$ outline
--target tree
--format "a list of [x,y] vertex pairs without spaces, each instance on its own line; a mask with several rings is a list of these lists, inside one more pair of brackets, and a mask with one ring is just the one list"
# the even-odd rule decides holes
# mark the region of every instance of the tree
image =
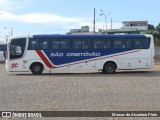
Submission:
[[160,31],[160,23],[156,26],[156,30]]
[[155,27],[154,29],[154,25],[148,24],[148,30],[150,31],[154,31]]
[[156,27],[156,32],[154,32],[153,37],[154,35],[155,44],[156,46],[160,46],[160,22]]

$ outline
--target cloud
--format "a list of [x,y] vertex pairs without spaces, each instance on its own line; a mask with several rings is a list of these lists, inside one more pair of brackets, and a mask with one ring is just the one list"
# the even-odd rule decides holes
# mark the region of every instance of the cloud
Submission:
[[[86,26],[86,25],[90,27],[90,31],[93,31],[93,25],[92,18],[90,17],[86,18],[80,17],[67,17],[54,14],[44,13],[38,13],[22,14],[16,15],[18,14],[12,14],[14,13],[4,11],[0,11],[1,15],[0,16],[0,21],[2,21],[7,23],[18,24],[16,25],[23,23],[21,24],[26,24],[28,27],[28,24],[36,25],[41,26],[45,26],[49,28],[54,27],[56,29],[61,29],[69,31],[71,29],[77,29],[82,27],[80,26]],[[96,31],[98,31],[98,29],[106,29],[105,26],[105,22],[96,22]],[[114,29],[121,28],[122,24],[120,23],[113,23],[112,27]],[[109,21],[107,25],[108,29],[110,29],[111,27],[111,25]],[[25,27],[22,28],[25,29]]]
[[17,1],[13,0],[0,0],[0,8],[1,10],[5,10],[10,11],[24,8],[28,3],[29,2],[32,0],[15,0]]
[[52,24],[59,25],[74,24],[78,24],[83,22],[83,20],[84,22],[86,18],[82,18],[70,17],[66,17],[58,15],[45,13],[37,13],[25,14],[17,15],[10,12],[2,11],[0,11],[1,15],[0,14],[0,19],[1,21],[16,22],[30,23],[37,24]]
[[15,17],[17,16],[9,12],[4,11],[0,11],[0,20],[3,21],[16,21],[17,18]]
[[65,17],[57,15],[45,13],[31,13],[33,14],[30,14],[20,15],[16,17],[21,21],[28,23],[33,23],[37,24],[35,23],[44,24],[48,23],[59,24],[66,24],[77,23],[81,22],[81,20],[77,18]]

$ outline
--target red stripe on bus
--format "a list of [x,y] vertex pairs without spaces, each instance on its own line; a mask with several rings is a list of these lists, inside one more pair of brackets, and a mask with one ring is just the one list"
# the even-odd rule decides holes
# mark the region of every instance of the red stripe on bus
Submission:
[[41,50],[36,50],[37,53],[46,65],[47,67],[52,68],[54,67],[51,65],[51,64],[42,52]]

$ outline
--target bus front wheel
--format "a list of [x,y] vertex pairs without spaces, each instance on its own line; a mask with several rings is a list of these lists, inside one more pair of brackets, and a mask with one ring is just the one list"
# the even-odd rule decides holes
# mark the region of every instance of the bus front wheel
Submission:
[[31,72],[34,74],[38,75],[42,74],[43,70],[43,65],[39,63],[33,63],[31,66]]
[[103,72],[108,74],[112,74],[115,73],[117,67],[115,63],[111,62],[108,62],[107,64],[106,62],[103,68]]

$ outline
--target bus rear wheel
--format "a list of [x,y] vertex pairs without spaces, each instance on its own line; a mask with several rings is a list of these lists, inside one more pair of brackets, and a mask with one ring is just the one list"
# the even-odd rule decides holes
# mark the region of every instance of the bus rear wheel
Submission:
[[103,68],[103,72],[108,74],[112,74],[115,73],[117,67],[115,63],[111,62],[108,62],[107,64],[106,62]]
[[31,72],[34,74],[38,75],[42,74],[43,70],[43,65],[39,63],[33,63],[31,66]]

